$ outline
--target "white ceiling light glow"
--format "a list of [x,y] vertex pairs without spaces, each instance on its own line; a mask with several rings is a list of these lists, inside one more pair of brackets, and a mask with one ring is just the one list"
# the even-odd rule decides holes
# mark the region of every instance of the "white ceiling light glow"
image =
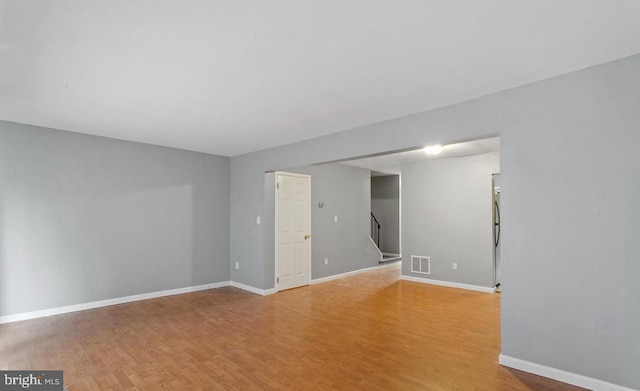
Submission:
[[442,151],[443,147],[442,145],[430,145],[432,146],[428,146],[423,149],[424,152],[429,155],[436,155],[440,153]]

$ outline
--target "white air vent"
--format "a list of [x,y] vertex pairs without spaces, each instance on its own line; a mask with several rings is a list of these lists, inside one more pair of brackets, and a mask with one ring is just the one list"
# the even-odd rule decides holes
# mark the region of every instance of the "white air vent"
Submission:
[[411,272],[416,273],[426,274],[430,274],[430,257],[411,255]]

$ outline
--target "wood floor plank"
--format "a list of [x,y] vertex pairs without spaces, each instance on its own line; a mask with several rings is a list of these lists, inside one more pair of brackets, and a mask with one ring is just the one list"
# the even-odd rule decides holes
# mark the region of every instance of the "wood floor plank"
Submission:
[[382,270],[262,297],[231,287],[222,288],[131,303],[51,317],[0,325],[0,369],[63,369],[68,390],[421,390],[575,390],[579,388],[499,366],[497,360],[500,350],[500,295],[468,291],[399,280],[399,268]]

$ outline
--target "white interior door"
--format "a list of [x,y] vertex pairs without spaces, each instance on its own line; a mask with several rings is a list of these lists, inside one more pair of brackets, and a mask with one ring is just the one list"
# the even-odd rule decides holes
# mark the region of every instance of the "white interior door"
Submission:
[[278,291],[306,285],[310,283],[310,179],[308,175],[284,173],[276,173],[276,282],[276,287]]

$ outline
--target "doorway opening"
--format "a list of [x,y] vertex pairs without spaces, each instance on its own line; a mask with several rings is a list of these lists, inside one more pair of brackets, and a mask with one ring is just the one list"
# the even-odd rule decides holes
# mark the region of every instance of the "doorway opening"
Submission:
[[[499,233],[494,229],[499,212],[493,210],[500,197],[494,193],[494,178],[499,178],[500,166],[500,137],[488,137],[482,139],[458,142],[348,161],[341,163],[369,169],[372,173],[372,183],[381,175],[391,176],[395,174],[402,185],[399,200],[401,207],[398,234],[402,257],[402,278],[493,293],[500,282],[500,262]],[[411,268],[412,256],[431,259],[431,272],[427,277]],[[383,246],[383,234],[377,232],[379,218],[375,210],[372,196],[372,213],[376,217],[372,224],[372,237]]]
[[400,205],[400,174],[389,174],[376,171],[371,171],[371,229],[370,236],[380,253],[380,264],[386,264],[402,260],[401,250],[400,231],[400,218],[401,214]]
[[[307,240],[311,256],[307,258],[306,281],[291,286],[314,284],[399,263],[402,269],[400,278],[486,292],[494,292],[499,279],[495,254],[493,174],[499,173],[499,137],[493,137],[445,144],[438,156],[428,155],[421,149],[398,152],[357,159],[323,163],[285,169],[289,174],[311,176],[310,211],[312,226],[306,232],[307,236],[313,233],[314,241]],[[398,207],[397,252],[383,249],[387,253],[402,254],[403,260],[384,264],[381,252],[372,239],[371,211],[375,213],[372,172],[380,172],[398,178]],[[280,254],[293,253],[294,246],[286,249],[268,232],[275,229],[275,201],[276,172],[265,173],[265,220],[269,225],[265,247],[265,276],[275,282],[275,290],[287,289],[280,285],[281,272],[291,265]],[[410,261],[412,256],[427,257],[431,262],[430,275],[414,274]]]

